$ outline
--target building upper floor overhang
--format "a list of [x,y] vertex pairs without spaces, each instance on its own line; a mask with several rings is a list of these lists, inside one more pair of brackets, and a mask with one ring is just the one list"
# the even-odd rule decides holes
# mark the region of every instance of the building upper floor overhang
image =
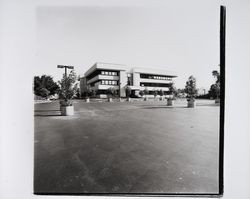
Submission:
[[137,67],[135,68],[134,68],[130,71],[133,73],[147,74],[154,75],[158,75],[165,76],[173,78],[177,77],[177,73],[176,72],[164,70],[156,68],[155,69],[151,68],[141,68]]
[[94,64],[90,69],[85,72],[84,76],[86,77],[90,75],[97,70],[105,70],[120,71],[126,71],[128,69],[126,65],[119,64],[109,63],[98,62]]

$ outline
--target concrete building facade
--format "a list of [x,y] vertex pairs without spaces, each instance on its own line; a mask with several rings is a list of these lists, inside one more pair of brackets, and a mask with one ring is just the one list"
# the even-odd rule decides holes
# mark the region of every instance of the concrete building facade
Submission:
[[153,95],[154,91],[163,91],[164,95],[169,95],[169,88],[173,82],[173,78],[178,76],[172,72],[163,70],[152,69],[144,68],[129,68],[128,66],[119,64],[103,63],[97,62],[90,68],[86,72],[83,77],[80,78],[80,85],[81,95],[84,96],[84,94],[90,91],[98,97],[103,98],[107,98],[108,90],[111,89],[117,92],[120,97],[126,97],[126,87],[130,87],[133,96],[140,97],[140,91],[147,90],[149,95]]

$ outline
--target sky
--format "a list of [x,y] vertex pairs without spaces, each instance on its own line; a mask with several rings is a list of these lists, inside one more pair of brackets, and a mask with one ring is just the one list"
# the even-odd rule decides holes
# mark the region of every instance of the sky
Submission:
[[208,89],[215,81],[211,71],[219,69],[219,20],[220,2],[213,0],[201,0],[179,1],[168,0],[164,1],[157,1],[153,4],[134,3],[122,4],[117,3],[102,4],[97,1],[92,4],[81,4],[81,6],[38,6],[36,14],[36,40],[37,42],[35,75],[40,75],[45,74],[53,76],[56,81],[60,79],[64,70],[56,68],[58,64],[67,65],[73,65],[77,74],[82,75],[96,62],[102,62],[124,64],[130,67],[141,67],[162,69],[176,72],[178,77],[174,79],[176,88],[184,88],[188,78],[191,74],[197,79],[197,88],[203,88]]

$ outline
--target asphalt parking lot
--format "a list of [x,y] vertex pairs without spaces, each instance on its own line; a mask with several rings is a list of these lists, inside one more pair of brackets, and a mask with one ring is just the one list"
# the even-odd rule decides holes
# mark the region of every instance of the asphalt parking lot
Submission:
[[75,116],[60,116],[59,102],[35,104],[34,118],[35,126],[35,136],[34,145],[35,149],[34,166],[34,193],[149,193],[167,193],[171,194],[178,193],[196,193],[209,194],[218,193],[219,165],[219,106],[215,105],[214,101],[204,100],[197,100],[197,108],[186,108],[186,101],[177,101],[174,107],[167,107],[165,101],[158,101],[116,102],[111,103],[105,102],[93,102],[89,103],[79,100],[74,102]]

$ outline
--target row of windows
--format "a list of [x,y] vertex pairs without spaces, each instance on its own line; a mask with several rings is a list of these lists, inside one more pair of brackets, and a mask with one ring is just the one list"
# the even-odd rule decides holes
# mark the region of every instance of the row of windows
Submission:
[[140,86],[145,87],[170,87],[171,84],[170,83],[168,84],[154,83],[140,83]]
[[166,80],[172,80],[172,78],[165,76],[159,76],[147,74],[140,74],[140,78],[151,79]]
[[101,84],[104,85],[118,85],[118,82],[117,81],[109,80],[101,80]]
[[106,75],[113,76],[117,76],[119,74],[117,72],[105,71],[101,71],[101,75]]

